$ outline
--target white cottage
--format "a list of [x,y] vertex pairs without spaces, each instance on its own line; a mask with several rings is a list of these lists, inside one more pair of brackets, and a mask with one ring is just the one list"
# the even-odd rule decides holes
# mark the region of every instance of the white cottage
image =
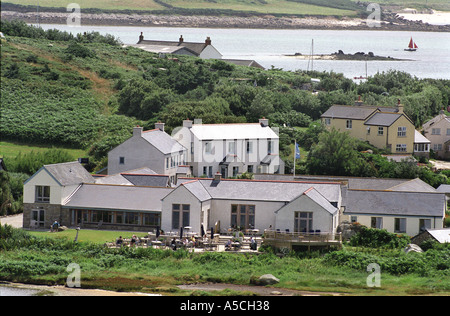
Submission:
[[190,120],[183,120],[183,127],[175,131],[173,138],[188,149],[187,154],[187,163],[192,166],[194,176],[204,176],[211,177],[218,172],[221,173],[223,178],[235,177],[239,174],[246,172],[253,173],[284,173],[284,164],[279,155],[279,137],[275,130],[270,127],[267,119],[260,119],[258,123],[228,124],[209,124],[195,123]]
[[159,174],[164,174],[169,176],[172,183],[175,182],[178,168],[185,165],[187,152],[185,148],[164,131],[164,123],[155,123],[155,129],[143,132],[143,128],[138,126],[133,129],[133,136],[118,146],[111,150],[108,154],[108,174],[116,174],[139,168],[147,167]]

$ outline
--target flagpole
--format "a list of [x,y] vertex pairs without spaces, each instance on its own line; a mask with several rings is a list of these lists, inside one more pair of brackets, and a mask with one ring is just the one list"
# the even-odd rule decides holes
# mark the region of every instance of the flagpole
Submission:
[[296,141],[295,139],[294,150],[294,166],[293,175],[294,179],[292,180],[295,180],[295,173],[296,161],[297,149],[296,151],[297,145]]

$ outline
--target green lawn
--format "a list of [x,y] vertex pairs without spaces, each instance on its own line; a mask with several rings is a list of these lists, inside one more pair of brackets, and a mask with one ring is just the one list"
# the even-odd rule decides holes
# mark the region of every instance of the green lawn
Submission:
[[[103,244],[106,242],[114,242],[120,235],[124,238],[131,238],[133,234],[139,237],[145,237],[148,233],[144,233],[125,231],[115,231],[93,230],[83,230],[83,229],[79,231],[78,240],[80,242],[90,242],[98,244]],[[48,237],[59,238],[63,239],[74,240],[76,236],[76,229],[70,229],[62,232],[51,233],[53,232],[47,232],[33,231],[29,233],[36,236],[44,237]]]
[[[5,158],[9,158],[11,159],[16,157],[20,153],[24,154],[29,153],[32,151],[37,152],[43,152],[47,151],[52,148],[52,146],[42,145],[32,145],[15,142],[4,141],[0,141],[0,157]],[[86,151],[78,149],[65,149],[74,157],[78,158],[81,157],[86,157],[87,155]]]

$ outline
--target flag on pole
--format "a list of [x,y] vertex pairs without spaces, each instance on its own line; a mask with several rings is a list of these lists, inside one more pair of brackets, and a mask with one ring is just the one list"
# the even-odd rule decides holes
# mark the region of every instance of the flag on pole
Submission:
[[300,155],[300,150],[298,145],[299,144],[295,142],[295,159],[299,159],[301,158]]

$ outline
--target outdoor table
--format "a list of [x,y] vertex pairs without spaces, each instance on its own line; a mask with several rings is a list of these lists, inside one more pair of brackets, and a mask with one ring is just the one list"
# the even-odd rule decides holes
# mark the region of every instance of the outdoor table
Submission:
[[160,248],[162,244],[162,242],[160,241],[153,241],[151,242],[152,246],[154,246]]

